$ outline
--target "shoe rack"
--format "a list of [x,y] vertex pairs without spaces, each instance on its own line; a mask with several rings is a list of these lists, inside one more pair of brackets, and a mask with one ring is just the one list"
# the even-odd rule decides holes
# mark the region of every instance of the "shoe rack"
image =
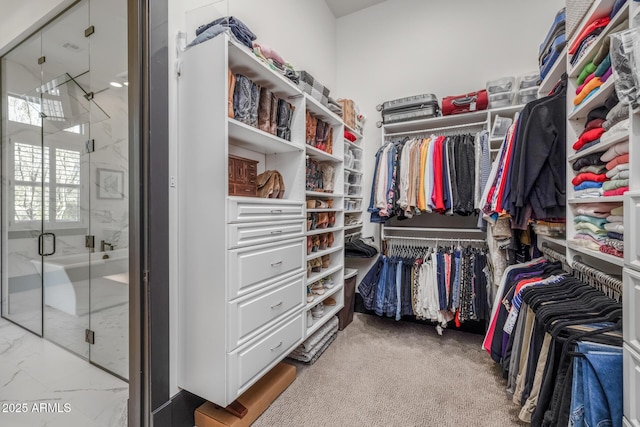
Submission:
[[[340,311],[344,305],[344,208],[346,196],[343,192],[344,182],[343,146],[342,141],[344,130],[342,120],[314,98],[304,93],[306,112],[306,158],[308,166],[305,183],[306,187],[307,243],[306,307],[304,316],[306,323],[305,338],[311,335]],[[319,133],[313,125],[317,119],[331,127],[331,143],[318,143],[315,135]],[[311,173],[318,164],[326,173]],[[329,179],[327,168],[333,169],[333,180]],[[322,183],[314,182],[323,179]]]
[[344,157],[344,176],[345,182],[344,186],[345,196],[345,236],[356,234],[362,232],[364,206],[363,187],[363,158],[364,151],[363,136],[355,130],[345,125],[345,129],[355,136],[356,140],[353,142],[343,137]]

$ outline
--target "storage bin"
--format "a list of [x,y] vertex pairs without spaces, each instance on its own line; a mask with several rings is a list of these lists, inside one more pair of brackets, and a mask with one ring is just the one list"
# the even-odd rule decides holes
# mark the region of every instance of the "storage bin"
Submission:
[[515,77],[505,77],[487,82],[486,88],[489,95],[500,93],[508,92],[512,92],[515,87]]
[[362,200],[358,199],[354,199],[354,210],[361,210],[362,204]]
[[350,153],[345,153],[344,158],[344,167],[349,168],[353,168],[354,157]]
[[362,169],[362,160],[360,160],[354,159],[352,168],[356,170],[361,171]]
[[363,151],[362,150],[352,149],[350,151],[355,160],[361,160]]
[[535,71],[533,72],[522,75],[519,79],[518,90],[528,89],[533,87],[537,87],[540,80],[540,73]]
[[498,115],[494,118],[494,123],[492,128],[491,137],[503,137],[507,134],[508,130],[512,123],[513,119],[506,117],[502,117]]
[[489,109],[504,107],[511,105],[514,98],[514,92],[504,92],[500,93],[489,95]]
[[344,171],[344,181],[345,183],[349,183],[350,181],[350,177],[351,173],[348,171]]
[[352,211],[356,209],[355,206],[355,200],[345,199],[346,203],[346,208],[344,208],[348,211]]
[[339,324],[339,330],[343,330],[353,321],[355,305],[355,294],[357,282],[357,277],[358,269],[345,269],[344,284],[344,306],[338,314]]
[[524,104],[536,100],[538,96],[538,88],[537,86],[519,91],[518,95],[519,103]]
[[346,194],[351,195],[358,195],[358,197],[361,193],[362,187],[361,185],[350,185],[349,188],[348,193]]
[[351,186],[350,184],[345,182],[344,185],[344,192],[345,196],[346,194],[350,194],[350,186]]
[[362,175],[360,174],[350,174],[350,175],[347,181],[345,182],[349,182],[351,184],[357,185],[361,185]]

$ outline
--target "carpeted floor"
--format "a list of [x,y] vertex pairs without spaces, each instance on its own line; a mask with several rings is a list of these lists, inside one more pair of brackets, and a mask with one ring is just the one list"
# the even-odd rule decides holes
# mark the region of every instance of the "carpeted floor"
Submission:
[[524,425],[517,421],[518,408],[505,396],[505,384],[487,353],[481,350],[482,336],[449,330],[439,337],[434,327],[390,320],[356,313],[354,322],[345,329],[313,366],[298,364],[298,378],[253,425],[266,427],[309,426],[354,427],[358,426],[485,427],[503,427]]

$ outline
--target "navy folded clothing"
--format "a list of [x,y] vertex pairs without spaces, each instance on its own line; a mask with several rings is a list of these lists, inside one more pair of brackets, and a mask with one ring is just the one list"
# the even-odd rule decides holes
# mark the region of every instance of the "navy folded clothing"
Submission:
[[559,59],[562,52],[566,44],[566,35],[563,33],[554,40],[552,47],[544,58],[541,64],[540,68],[540,72],[541,80],[545,78],[553,66]]
[[237,39],[242,43],[251,49],[253,49],[253,45],[252,43],[257,37],[242,21],[232,16],[217,19],[210,23],[199,27],[196,30],[196,35],[198,36],[211,27],[218,25],[229,28]]

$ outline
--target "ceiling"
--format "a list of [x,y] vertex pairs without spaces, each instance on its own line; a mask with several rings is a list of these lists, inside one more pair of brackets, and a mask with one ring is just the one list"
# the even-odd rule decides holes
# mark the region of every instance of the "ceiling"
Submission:
[[339,18],[361,10],[380,3],[384,2],[386,0],[325,0],[329,8],[332,12],[335,18]]

